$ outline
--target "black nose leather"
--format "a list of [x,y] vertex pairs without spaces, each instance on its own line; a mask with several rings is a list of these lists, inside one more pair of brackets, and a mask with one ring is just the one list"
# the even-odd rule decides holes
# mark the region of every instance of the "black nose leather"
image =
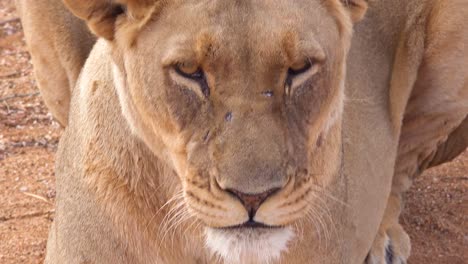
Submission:
[[253,220],[253,216],[254,217],[256,212],[260,206],[265,200],[279,189],[275,188],[262,193],[256,194],[246,194],[239,191],[230,189],[228,191],[239,199],[242,203],[246,209],[248,211],[250,220]]

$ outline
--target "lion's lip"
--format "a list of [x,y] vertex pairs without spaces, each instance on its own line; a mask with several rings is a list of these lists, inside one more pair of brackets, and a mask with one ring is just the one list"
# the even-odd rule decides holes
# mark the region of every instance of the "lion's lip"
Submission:
[[267,225],[263,223],[257,222],[253,220],[250,220],[243,223],[243,224],[231,226],[216,228],[219,229],[225,230],[236,229],[261,229],[259,228],[266,229],[274,229],[283,228],[283,226],[275,226]]

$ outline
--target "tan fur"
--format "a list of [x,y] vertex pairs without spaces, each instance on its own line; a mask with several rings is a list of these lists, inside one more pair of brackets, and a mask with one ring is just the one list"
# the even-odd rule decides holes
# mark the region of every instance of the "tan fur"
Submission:
[[89,31],[86,27],[85,23],[72,15],[63,5],[60,0],[15,0],[18,11],[22,19],[22,24],[25,34],[27,44],[32,57],[35,76],[42,96],[47,106],[57,120],[65,127],[67,123],[71,93],[75,84],[82,67],[96,39]]
[[[468,21],[468,2],[461,0],[455,1],[427,1],[425,5],[413,3],[410,7],[414,14],[406,23],[406,28],[401,34],[402,41],[397,51],[406,55],[397,57],[391,90],[392,113],[399,126],[401,113],[404,110],[404,117],[401,124],[401,132],[392,190],[385,216],[375,243],[381,243],[387,236],[392,242],[396,257],[396,262],[408,259],[410,252],[409,237],[397,221],[403,207],[402,194],[409,189],[413,178],[419,175],[428,167],[437,165],[452,159],[468,147],[467,133],[468,87],[468,77],[466,69],[468,65],[468,49],[466,45],[468,41],[468,31],[465,25]],[[378,258],[383,258],[382,254],[373,250]]]
[[[88,58],[72,96],[69,125],[61,141],[57,161],[57,214],[49,236],[46,263],[223,263],[204,247],[203,229],[239,225],[248,220],[248,212],[230,190],[251,194],[280,189],[260,206],[254,219],[270,226],[291,226],[297,235],[281,255],[280,263],[364,263],[384,263],[386,242],[390,241],[397,262],[406,260],[410,253],[409,238],[397,221],[403,205],[401,198],[411,179],[427,167],[452,158],[464,148],[452,143],[466,144],[466,118],[468,107],[466,64],[467,58],[466,1],[351,0],[301,1],[131,1],[65,1],[73,13],[86,21],[93,32],[105,39],[98,41]],[[68,39],[67,34],[52,27],[49,33],[31,24],[55,24],[26,10],[24,0],[19,2],[29,46],[34,49],[33,34],[43,38]],[[198,65],[205,73],[209,94],[201,84],[181,76],[174,68],[179,63]],[[285,86],[287,68],[304,62],[306,56],[316,63],[311,70]],[[58,56],[48,58],[56,61],[67,52],[86,49],[79,42],[64,42],[53,48]],[[48,10],[54,4],[57,17],[75,18],[59,4],[51,0],[38,2],[38,9]],[[88,54],[72,55],[73,74],[68,80],[72,85]],[[69,32],[86,32],[83,23],[70,24],[58,21]],[[53,85],[41,85],[41,91],[70,91],[55,80]],[[48,106],[65,125],[68,110]],[[70,64],[58,64],[61,78],[70,71]],[[37,79],[44,78],[42,63],[35,62]],[[242,256],[242,263],[258,263],[256,256]],[[31,53],[35,61],[48,54],[41,51]],[[233,231],[233,240],[244,231]],[[353,21],[355,34],[351,40]]]

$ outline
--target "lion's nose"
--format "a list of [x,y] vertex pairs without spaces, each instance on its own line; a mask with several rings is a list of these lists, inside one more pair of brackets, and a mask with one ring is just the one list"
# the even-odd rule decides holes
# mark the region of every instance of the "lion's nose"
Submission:
[[279,190],[279,188],[275,188],[262,193],[256,194],[249,194],[243,193],[239,191],[231,189],[227,190],[229,192],[238,198],[242,203],[246,209],[249,214],[249,217],[251,221],[255,215],[256,212],[260,206],[266,199],[277,191]]

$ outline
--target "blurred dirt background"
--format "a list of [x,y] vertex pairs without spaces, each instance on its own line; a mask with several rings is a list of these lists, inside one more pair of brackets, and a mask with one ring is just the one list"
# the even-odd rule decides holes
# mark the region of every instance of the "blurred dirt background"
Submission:
[[[42,263],[44,258],[48,229],[54,217],[55,184],[54,177],[54,155],[62,129],[48,112],[41,98],[33,77],[30,57],[26,49],[20,23],[12,0],[0,0],[0,260],[0,264],[21,263]],[[468,263],[468,151],[451,163],[428,171],[417,180],[407,196],[408,202],[402,220],[412,239],[413,247],[410,263],[417,264],[437,263],[448,264]]]

